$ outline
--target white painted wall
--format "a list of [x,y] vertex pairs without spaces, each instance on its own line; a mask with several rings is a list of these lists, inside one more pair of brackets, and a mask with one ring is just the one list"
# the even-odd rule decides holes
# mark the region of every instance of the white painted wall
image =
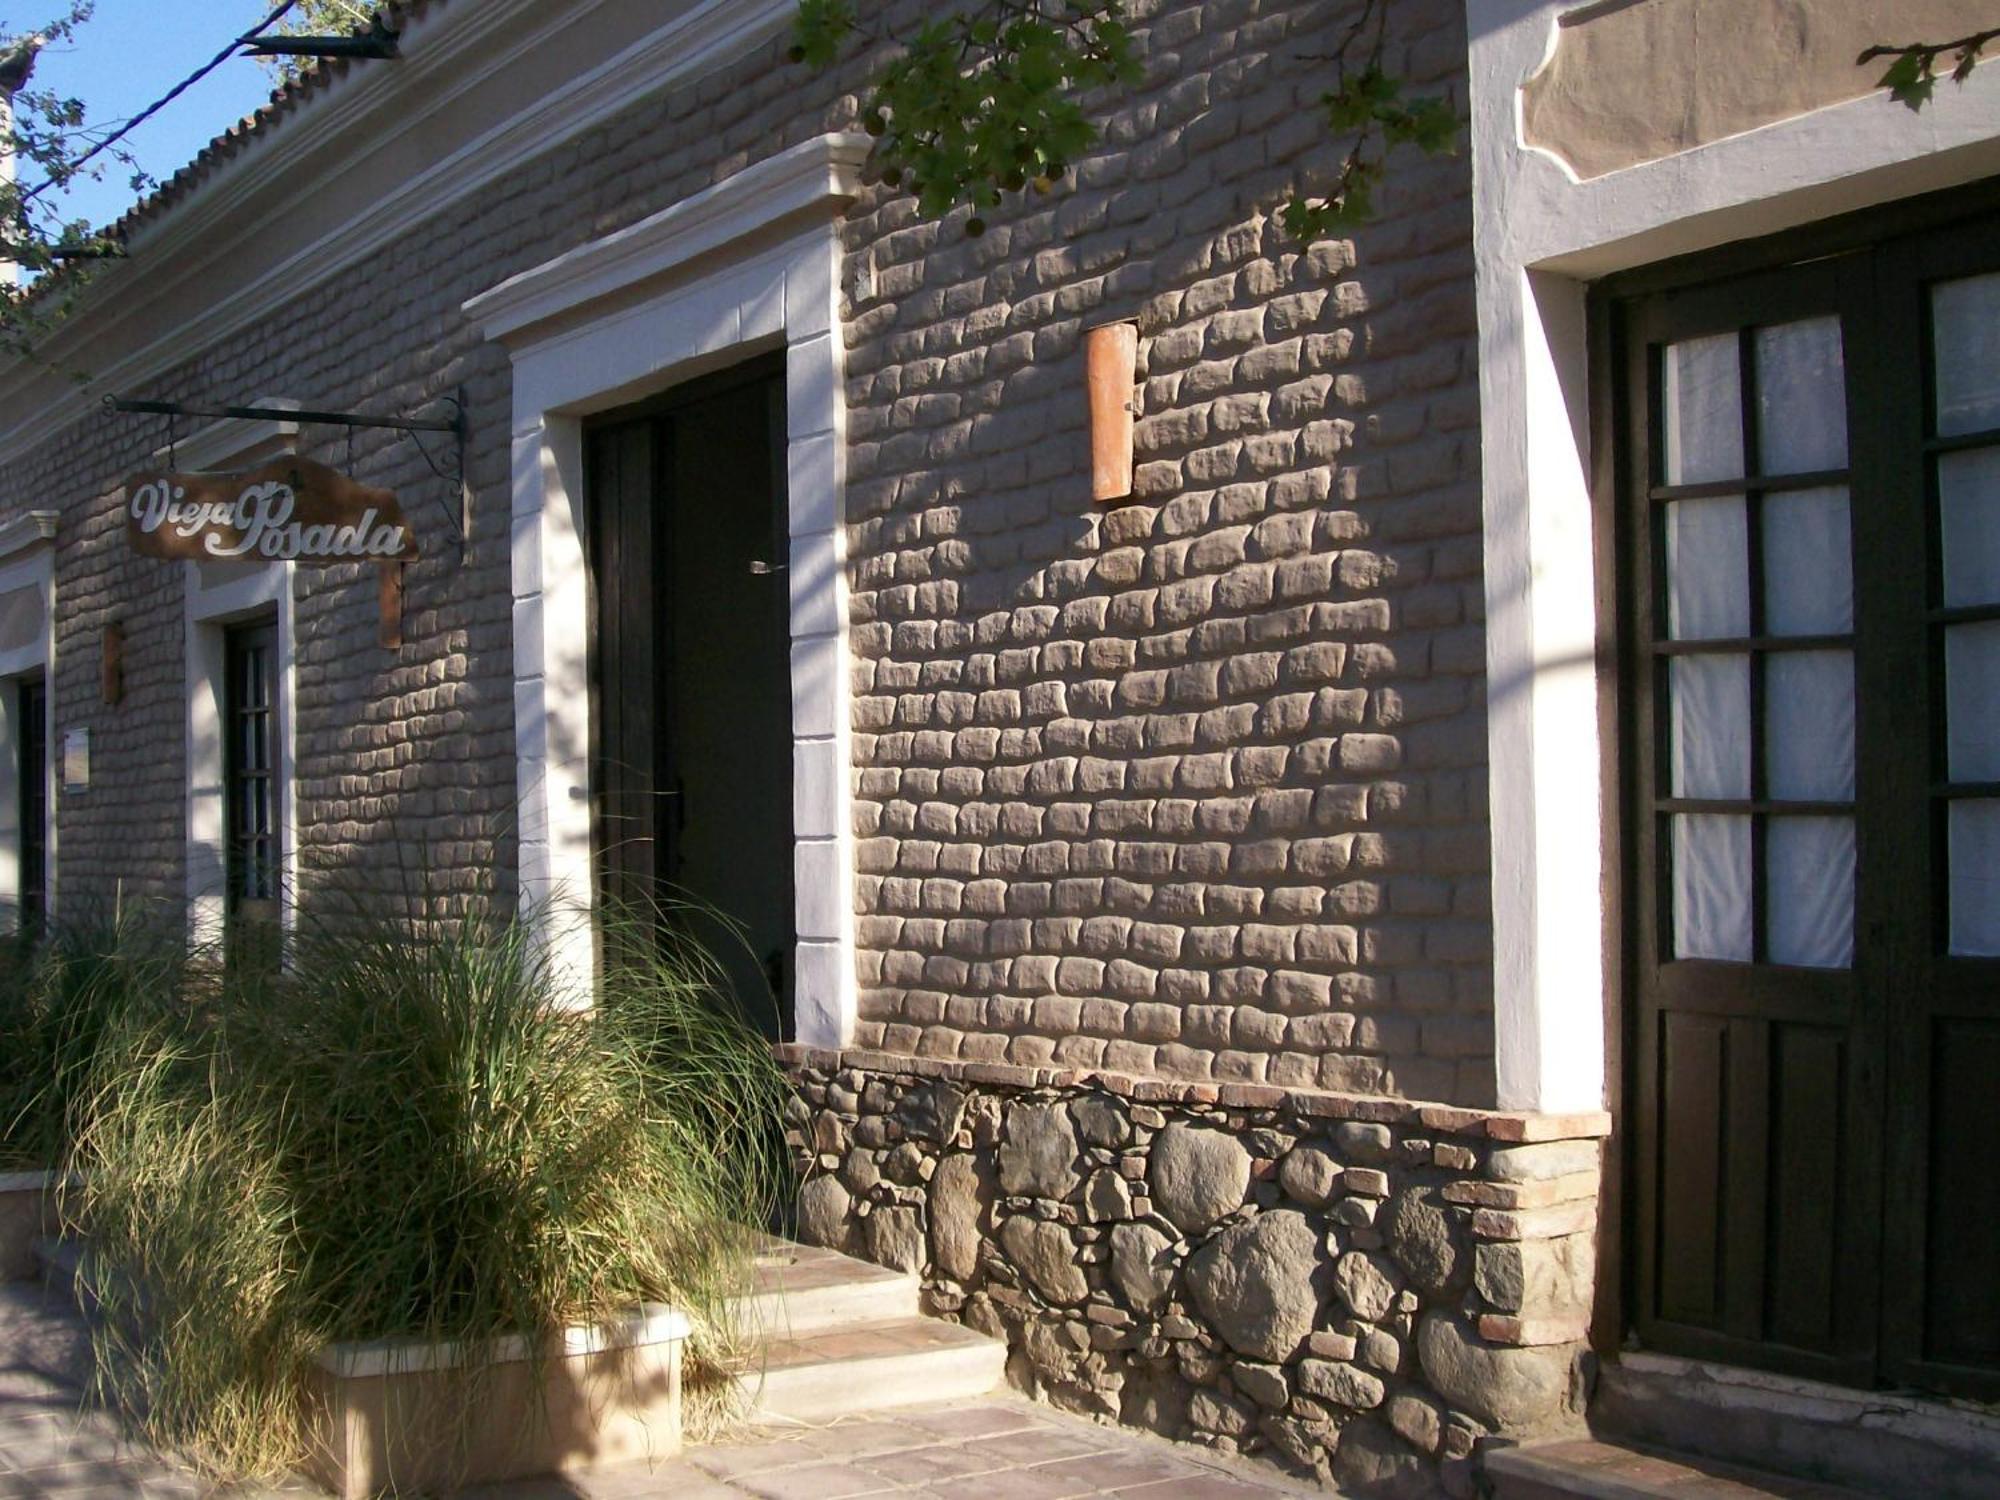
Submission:
[[2000,67],[1981,67],[1964,86],[1941,85],[1933,105],[1917,115],[1878,93],[1582,183],[1557,158],[1522,143],[1518,90],[1553,51],[1562,15],[1587,8],[1568,0],[1467,0],[1481,384],[1494,885],[1497,1093],[1502,1108],[1564,1111],[1600,1108],[1605,1095],[1603,907],[1604,843],[1598,799],[1578,794],[1601,780],[1593,653],[1600,629],[1594,595],[1584,299],[1590,281],[1612,272],[2000,173]]

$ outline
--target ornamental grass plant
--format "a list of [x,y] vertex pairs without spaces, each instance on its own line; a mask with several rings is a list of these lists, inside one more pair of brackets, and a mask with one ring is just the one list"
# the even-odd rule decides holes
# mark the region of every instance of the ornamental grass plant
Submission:
[[594,992],[559,966],[538,927],[519,919],[410,922],[353,911],[302,917],[283,965],[210,967],[176,1007],[134,1007],[101,1046],[73,1159],[88,1183],[80,1216],[89,1235],[102,1394],[138,1419],[148,1437],[221,1476],[270,1476],[302,1461],[302,1416],[314,1355],[336,1342],[387,1339],[464,1343],[520,1333],[542,1350],[566,1327],[607,1320],[643,1302],[670,1303],[695,1317],[694,1369],[716,1368],[731,1355],[730,1299],[746,1284],[758,1234],[779,1194],[784,1076],[730,1000],[714,960],[653,913],[602,924],[603,975]]
[[168,1004],[180,991],[191,959],[181,924],[156,911],[129,908],[71,918],[44,930],[11,932],[0,938],[0,1170],[54,1170],[65,1165],[81,1122],[79,1110],[91,1097],[91,1081],[103,1041],[134,1015]]

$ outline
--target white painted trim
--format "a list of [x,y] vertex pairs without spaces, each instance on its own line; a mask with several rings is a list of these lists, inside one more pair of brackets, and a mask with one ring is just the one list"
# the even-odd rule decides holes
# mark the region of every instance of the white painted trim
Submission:
[[1589,278],[2000,172],[2000,67],[1981,67],[1964,86],[1942,85],[1932,106],[1917,115],[1877,93],[1582,183],[1557,158],[1522,143],[1519,87],[1547,61],[1569,0],[1467,0],[1485,533],[1498,1107],[1562,1112],[1600,1108],[1604,1095],[1603,832],[1598,801],[1576,793],[1601,781],[1594,653],[1599,633],[1592,551],[1585,290]]
[[[191,936],[200,941],[219,939],[224,927],[226,895],[224,704],[227,696],[226,626],[263,617],[276,619],[278,671],[276,790],[278,794],[281,924],[288,930],[294,922],[297,839],[295,736],[296,664],[295,564],[287,562],[243,563],[183,561],[186,806],[185,886]],[[297,452],[299,424],[279,419],[230,419],[217,422],[172,447],[156,449],[152,459],[188,470],[245,467]],[[298,400],[258,396],[250,404],[270,408],[297,408]]]
[[298,833],[296,777],[296,652],[295,564],[288,561],[257,564],[182,562],[184,580],[185,732],[187,778],[185,879],[191,938],[207,943],[223,934],[226,912],[226,888],[224,706],[227,695],[226,627],[261,618],[275,618],[278,656],[277,749],[275,782],[279,803],[280,921],[287,932],[295,924]]
[[0,653],[0,911],[10,923],[18,923],[21,883],[20,774],[19,756],[23,733],[15,682],[40,675],[45,688],[43,738],[47,752],[42,770],[44,786],[45,913],[53,915],[57,908],[57,873],[58,783],[55,726],[56,722],[54,529],[52,512],[34,510],[8,524],[9,531],[28,523],[17,535],[21,542],[10,552],[0,551],[0,596],[29,588],[41,593],[42,629],[39,638],[28,646]]
[[[334,1344],[313,1356],[321,1368],[342,1379],[408,1375],[475,1364],[484,1366],[527,1361],[534,1355],[533,1344],[523,1335],[506,1335],[482,1341],[427,1341],[410,1338]],[[621,1349],[679,1342],[691,1337],[694,1325],[683,1311],[661,1304],[645,1303],[597,1324],[566,1327],[543,1346],[544,1357],[568,1358]]]
[[[191,935],[202,942],[220,938],[225,925],[226,891],[224,706],[227,695],[226,626],[266,616],[276,619],[278,671],[276,790],[278,795],[281,924],[289,930],[294,920],[297,837],[295,746],[296,657],[294,563],[183,562],[187,838],[185,880]],[[153,455],[156,464],[171,462],[183,470],[241,468],[297,451],[299,424],[279,419],[224,419]],[[297,400],[260,396],[250,404],[266,407],[298,407]]]
[[[839,248],[832,212],[856,191],[851,137],[829,136],[742,174],[606,243],[538,268],[468,303],[468,313],[509,330],[514,366],[512,543],[521,903],[553,939],[573,984],[586,987],[596,965],[592,934],[580,905],[592,895],[588,595],[583,543],[583,418],[772,347],[785,349],[792,606],[797,1039],[818,1047],[848,1045],[856,1019],[852,901],[853,873],[843,508],[845,429],[837,300]],[[742,251],[718,266],[708,252],[693,275],[685,250],[723,233]],[[814,197],[764,191],[775,181],[810,187]],[[758,239],[783,223],[794,231],[776,244]]]
[[[213,344],[272,316],[313,286],[378,254],[457,202],[522,169],[525,163],[687,78],[698,77],[779,34],[795,10],[794,0],[700,0],[603,62],[509,107],[501,121],[412,172],[399,163],[365,165],[383,178],[367,210],[246,284],[216,282],[217,268],[231,252],[282,220],[366,148],[392,136],[449,138],[452,114],[475,114],[509,83],[499,76],[511,65],[557,54],[564,35],[614,0],[482,0],[482,4],[433,7],[406,30],[403,59],[393,68],[360,69],[260,132],[182,202],[134,231],[130,262],[109,265],[97,278],[86,306],[38,352],[45,365],[0,367],[0,407],[14,416],[0,436],[0,462],[18,459],[86,412],[95,398],[47,371],[73,367],[92,371],[95,389],[134,390],[185,360],[189,343],[180,329],[135,348],[120,348],[119,327],[136,305],[192,289],[203,344]],[[504,45],[481,46],[512,27]],[[308,159],[330,150],[330,160],[308,167]]]
[[43,509],[23,512],[0,524],[0,562],[52,545],[57,535],[59,520],[59,511]]

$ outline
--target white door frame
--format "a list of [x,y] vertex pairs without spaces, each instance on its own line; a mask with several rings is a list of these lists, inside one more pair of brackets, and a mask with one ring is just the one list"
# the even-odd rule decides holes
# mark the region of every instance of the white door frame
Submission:
[[850,1042],[856,1015],[843,486],[845,449],[836,211],[855,196],[867,137],[832,133],[805,141],[641,222],[518,275],[466,303],[465,311],[488,337],[505,341],[513,360],[512,573],[520,901],[524,912],[549,936],[574,994],[587,997],[596,957],[588,909],[595,895],[591,848],[589,615],[583,523],[583,419],[767,350],[785,350],[797,957],[796,1040],[829,1048]]
[[1583,182],[1555,155],[1524,143],[1519,90],[1554,54],[1564,13],[1597,8],[1565,0],[1467,0],[1481,398],[1498,1105],[1506,1110],[1597,1111],[1606,1096],[1604,893],[1609,884],[1599,801],[1578,791],[1602,782],[1596,655],[1609,622],[1598,618],[1594,571],[1585,296],[1591,282],[1613,272],[2000,173],[2000,66],[1981,66],[1963,86],[1944,84],[1920,115],[1878,92]]
[[56,911],[57,785],[54,546],[59,517],[54,510],[27,511],[0,527],[0,601],[12,596],[30,604],[39,621],[31,639],[0,646],[0,912],[18,922],[22,878],[23,830],[18,826],[21,789],[20,747],[25,738],[15,683],[25,678],[41,677],[44,685],[43,742],[47,750],[41,773],[44,779],[44,897],[46,914]]

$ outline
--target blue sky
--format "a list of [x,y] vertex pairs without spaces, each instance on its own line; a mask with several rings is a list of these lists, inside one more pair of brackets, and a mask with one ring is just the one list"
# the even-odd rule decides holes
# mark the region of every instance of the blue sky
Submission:
[[[44,53],[36,68],[34,82],[83,99],[90,122],[124,120],[155,100],[269,12],[265,0],[97,0],[96,13],[67,45]],[[209,140],[261,103],[273,88],[271,74],[254,60],[237,55],[136,132],[127,142],[144,168],[162,181],[193,158]],[[108,165],[102,181],[72,186],[65,213],[101,225],[113,220],[136,200],[129,186],[129,170],[114,162]],[[0,30],[17,31],[55,13],[55,4],[13,0],[0,11]]]

